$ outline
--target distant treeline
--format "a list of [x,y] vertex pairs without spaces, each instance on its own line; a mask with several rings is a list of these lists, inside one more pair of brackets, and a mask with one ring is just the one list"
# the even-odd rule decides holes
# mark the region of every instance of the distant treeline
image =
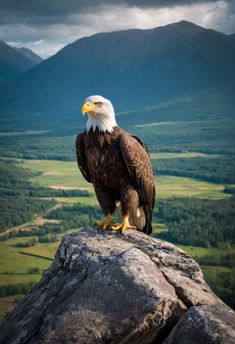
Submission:
[[20,185],[18,184],[19,189],[14,189],[10,187],[6,188],[1,188],[0,186],[0,197],[5,196],[18,196],[39,197],[47,198],[60,197],[86,197],[91,195],[92,194],[85,190],[74,189],[70,190],[56,189],[40,187],[35,187],[31,184],[27,186],[28,185]]
[[9,296],[21,294],[26,294],[35,286],[36,282],[27,282],[29,283],[24,283],[12,284],[4,285],[0,286],[0,297],[4,297]]
[[227,304],[232,308],[235,309],[235,276],[234,269],[228,270],[229,271],[224,271],[219,268],[214,273],[210,271],[212,269],[204,269],[204,273],[205,279],[217,296],[218,296]]
[[154,174],[159,175],[163,175],[182,176],[191,178],[195,178],[210,182],[219,183],[223,183],[230,184],[235,183],[235,154],[230,156],[224,156],[213,158],[200,157],[190,158],[184,158],[164,159],[152,160],[153,170],[154,168]]
[[50,213],[47,217],[47,218],[52,219],[61,220],[61,227],[65,226],[66,229],[73,228],[77,228],[94,224],[96,220],[98,220],[102,218],[102,212],[100,208],[96,206],[87,206],[79,204],[77,204],[73,206],[69,206],[57,209],[51,212]]
[[230,186],[226,185],[223,192],[226,193],[231,194],[235,194],[235,187],[234,186]]
[[222,247],[226,248],[230,245],[235,245],[235,198],[234,196],[229,199],[217,200],[213,200],[190,198],[174,198],[166,200],[162,200],[158,201],[157,209],[154,214],[155,218],[163,221],[167,224],[168,232],[164,232],[159,234],[160,237],[171,242],[187,245],[210,247]]
[[[197,256],[193,256],[193,257],[200,265],[209,266],[221,266],[225,267],[234,268],[235,258],[235,254],[230,253],[228,254],[224,253],[226,254],[218,255],[213,255]],[[231,247],[227,247],[228,249]]]
[[76,132],[71,137],[71,134],[67,132],[63,131],[64,132],[58,131],[59,132],[39,135],[30,135],[8,136],[0,137],[0,155],[4,157],[26,159],[38,159],[53,160],[70,161],[74,160],[76,156],[75,151],[75,142]]

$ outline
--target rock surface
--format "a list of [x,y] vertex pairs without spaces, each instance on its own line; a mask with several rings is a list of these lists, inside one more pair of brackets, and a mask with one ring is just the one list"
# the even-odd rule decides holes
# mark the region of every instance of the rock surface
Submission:
[[170,335],[164,343],[167,344],[178,344],[180,339],[180,344],[196,344],[219,343],[230,344],[235,343],[235,325],[234,312],[226,307],[219,305],[203,305],[201,306],[191,307],[180,320]]
[[112,231],[99,232],[94,228],[87,228],[77,233],[69,234],[64,236],[51,266],[37,285],[7,318],[0,331],[0,342],[5,344],[10,343],[82,343],[86,344],[111,343],[145,344],[150,343],[231,343],[231,337],[235,322],[234,312],[221,301],[210,289],[204,280],[200,267],[190,256],[170,243],[155,239],[137,231],[128,231],[123,235]]

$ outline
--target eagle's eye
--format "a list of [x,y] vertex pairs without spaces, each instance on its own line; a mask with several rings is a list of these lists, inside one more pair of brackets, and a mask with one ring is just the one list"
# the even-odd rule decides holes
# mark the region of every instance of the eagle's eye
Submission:
[[102,106],[102,102],[94,102],[94,103],[97,107],[101,107]]

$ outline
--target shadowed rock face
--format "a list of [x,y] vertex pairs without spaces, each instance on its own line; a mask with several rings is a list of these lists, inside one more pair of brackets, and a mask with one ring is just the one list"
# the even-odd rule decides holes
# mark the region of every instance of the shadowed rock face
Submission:
[[99,232],[93,228],[86,228],[79,233],[69,234],[64,236],[53,263],[37,285],[8,317],[0,332],[1,343],[128,343],[180,343],[231,343],[232,330],[235,326],[234,313],[213,293],[205,282],[200,268],[196,262],[184,252],[173,245],[151,237],[136,231],[128,231],[123,235],[111,231]]
[[218,305],[201,305],[203,306],[191,307],[180,320],[170,335],[164,343],[167,344],[178,344],[180,339],[180,344],[193,344],[222,343],[231,344],[235,343],[235,325],[234,312],[226,307]]

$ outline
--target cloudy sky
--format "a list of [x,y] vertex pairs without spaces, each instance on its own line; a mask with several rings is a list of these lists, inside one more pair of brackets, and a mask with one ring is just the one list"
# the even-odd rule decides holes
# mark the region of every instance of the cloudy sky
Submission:
[[19,46],[26,46],[45,58],[55,53],[64,46],[74,41],[79,38],[99,32],[111,31],[123,29],[136,28],[146,29],[164,25],[182,20],[187,20],[208,28],[212,28],[227,34],[235,33],[235,0],[214,0],[209,1],[203,0],[0,0],[0,39],[12,45]]

